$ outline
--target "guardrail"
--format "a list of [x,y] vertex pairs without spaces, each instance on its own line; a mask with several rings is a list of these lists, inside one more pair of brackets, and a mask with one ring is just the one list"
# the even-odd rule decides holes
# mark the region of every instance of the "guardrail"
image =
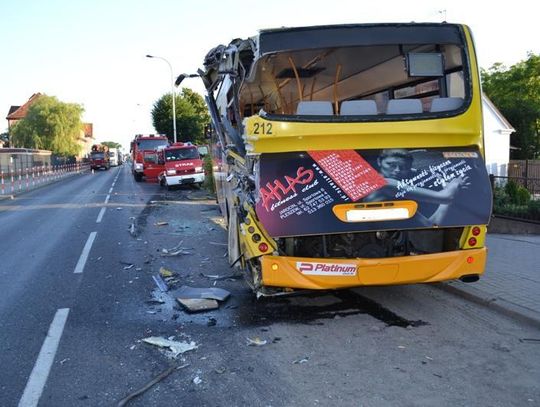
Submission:
[[86,163],[71,164],[51,166],[38,166],[30,168],[20,169],[8,172],[0,171],[0,196],[5,195],[9,195],[30,190],[42,185],[53,183],[69,176],[90,170],[90,165]]

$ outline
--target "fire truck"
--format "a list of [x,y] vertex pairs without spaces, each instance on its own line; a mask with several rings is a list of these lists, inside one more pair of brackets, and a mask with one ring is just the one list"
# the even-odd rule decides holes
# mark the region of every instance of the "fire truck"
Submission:
[[141,182],[143,178],[144,174],[145,159],[144,158],[145,152],[151,153],[160,148],[164,148],[170,144],[166,136],[162,135],[152,135],[136,135],[134,139],[131,143],[132,173],[136,182]]
[[106,145],[96,144],[91,147],[90,157],[91,169],[94,170],[102,168],[106,170],[110,169],[109,149]]
[[158,152],[159,161],[163,163],[164,167],[163,171],[158,178],[161,186],[165,186],[169,189],[174,186],[178,185],[193,184],[201,186],[205,179],[204,166],[198,148],[190,142],[184,143],[178,142]]

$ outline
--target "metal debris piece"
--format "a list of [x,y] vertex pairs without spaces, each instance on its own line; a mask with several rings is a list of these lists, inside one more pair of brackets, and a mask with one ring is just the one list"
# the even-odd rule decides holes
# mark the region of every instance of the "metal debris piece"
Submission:
[[254,337],[256,338],[246,338],[247,340],[247,345],[250,346],[263,346],[267,344],[267,341],[262,339],[258,337]]
[[126,266],[125,265],[123,269],[126,270],[128,270],[134,267],[134,264],[130,264]]
[[208,243],[213,245],[224,246],[228,246],[228,244],[226,243],[215,242],[209,241]]
[[296,364],[300,364],[307,363],[309,359],[309,357],[305,357],[297,360],[295,360],[291,363]]
[[161,255],[164,256],[176,256],[181,254],[184,255],[189,255],[193,253],[187,251],[186,248],[182,247],[183,240],[179,242],[179,244],[174,247],[170,249],[165,248],[161,249]]
[[167,292],[169,288],[165,281],[162,279],[160,275],[153,275],[152,277],[153,279],[160,291],[165,292]]
[[154,225],[159,226],[165,226],[169,224],[169,223],[165,221],[162,221],[158,222]]
[[189,312],[202,312],[217,309],[220,307],[217,301],[213,299],[209,299],[193,298],[194,299],[186,298],[177,298],[177,301]]
[[134,237],[138,234],[137,233],[135,226],[135,223],[133,223],[135,222],[131,223],[129,230],[129,233],[132,234],[130,235]]
[[220,368],[216,368],[214,371],[218,374],[222,374],[226,372],[226,368],[224,367],[218,367]]
[[174,294],[180,298],[191,299],[212,299],[220,301],[224,301],[230,296],[230,292],[224,289],[215,287],[204,288],[200,288],[187,286],[183,286],[178,289],[178,291]]
[[159,271],[159,275],[160,273],[161,277],[166,278],[172,277],[177,274],[173,272],[172,271],[167,269],[164,267],[160,267]]
[[200,385],[202,383],[202,379],[198,376],[197,376],[193,379],[193,383],[196,385]]
[[162,380],[169,376],[173,371],[185,368],[190,364],[185,364],[181,366],[172,366],[167,369],[150,381],[145,385],[141,388],[131,393],[118,402],[117,407],[124,407],[132,399],[140,395]]
[[162,337],[149,337],[142,339],[143,342],[163,348],[167,348],[170,350],[166,353],[171,357],[175,358],[179,355],[184,353],[198,348],[198,346],[194,341],[189,342],[185,342],[175,341],[170,339],[166,339]]

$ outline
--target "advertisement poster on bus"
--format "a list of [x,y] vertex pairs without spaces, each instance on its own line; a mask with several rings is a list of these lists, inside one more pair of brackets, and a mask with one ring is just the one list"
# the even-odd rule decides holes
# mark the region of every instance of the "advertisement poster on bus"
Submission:
[[[450,148],[423,149],[343,150],[312,151],[288,153],[262,154],[260,161],[260,178],[256,209],[257,215],[271,236],[278,237],[364,231],[458,226],[474,224],[488,224],[491,213],[491,190],[483,160],[476,149]],[[366,213],[359,208],[378,205],[368,203],[386,202],[399,208],[399,201],[414,202],[415,209],[410,217],[389,220],[383,217],[370,219],[350,217],[344,220],[336,215],[335,208],[350,203],[351,213]],[[391,210],[375,213],[386,214]]]

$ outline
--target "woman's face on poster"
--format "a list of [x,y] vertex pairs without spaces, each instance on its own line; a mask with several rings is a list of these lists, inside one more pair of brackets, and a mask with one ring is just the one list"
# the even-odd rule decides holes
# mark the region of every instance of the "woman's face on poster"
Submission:
[[407,177],[410,172],[412,165],[412,160],[404,157],[396,156],[387,156],[379,159],[378,161],[380,169],[380,173],[385,177],[397,179],[403,178]]

